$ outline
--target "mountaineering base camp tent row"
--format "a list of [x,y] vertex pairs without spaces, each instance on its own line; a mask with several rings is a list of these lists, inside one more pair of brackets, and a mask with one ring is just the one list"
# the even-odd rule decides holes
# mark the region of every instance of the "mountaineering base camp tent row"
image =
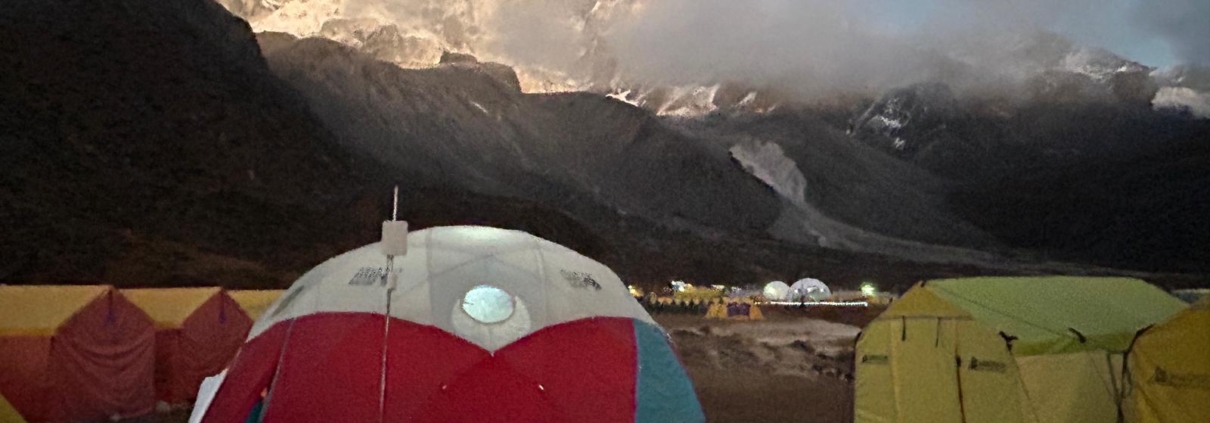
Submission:
[[15,410],[31,422],[54,421],[70,422],[107,420],[113,416],[138,416],[152,413],[155,404],[154,381],[155,331],[147,316],[116,290],[108,286],[0,286],[0,393]]
[[121,293],[147,314],[155,324],[156,334],[155,382],[157,399],[168,404],[190,403],[195,399],[200,383],[207,377],[223,370],[235,355],[251,327],[252,321],[222,287],[203,288],[126,289]]
[[439,227],[406,234],[406,254],[386,222],[383,241],[337,256],[306,273],[261,316],[231,367],[211,392],[201,392],[194,418],[206,423],[237,423],[250,418],[267,423],[397,421],[422,422],[704,422],[692,385],[665,335],[610,269],[569,249],[522,232],[483,227]]
[[859,423],[886,422],[956,423],[965,422],[1096,423],[1118,421],[1122,383],[1122,359],[1137,331],[1168,318],[1184,308],[1184,303],[1143,281],[1121,278],[1054,277],[1022,278],[984,278],[929,281],[916,285],[862,331],[856,350],[855,421]]

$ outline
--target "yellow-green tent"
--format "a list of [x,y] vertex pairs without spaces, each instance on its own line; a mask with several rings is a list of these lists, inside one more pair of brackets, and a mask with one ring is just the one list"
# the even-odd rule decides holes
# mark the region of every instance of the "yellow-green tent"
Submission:
[[1117,421],[1122,357],[1138,330],[1171,317],[1185,306],[1181,301],[1141,280],[1121,278],[1057,277],[1005,277],[939,280],[918,284],[865,328],[857,343],[855,421],[859,423],[890,422],[954,423],[965,422],[1096,423]]
[[284,290],[233,290],[227,292],[240,306],[247,315],[254,321],[258,319],[284,292]]
[[1127,423],[1202,423],[1210,421],[1210,298],[1205,298],[1167,321],[1156,325],[1141,332],[1128,354],[1126,397],[1123,406]]
[[1,393],[0,396],[0,422],[7,423],[26,423],[22,416],[18,413],[4,397]]

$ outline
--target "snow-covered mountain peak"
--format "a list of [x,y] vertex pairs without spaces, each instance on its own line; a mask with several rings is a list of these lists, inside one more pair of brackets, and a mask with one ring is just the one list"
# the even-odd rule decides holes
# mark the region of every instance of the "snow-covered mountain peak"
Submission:
[[[633,23],[658,9],[650,0],[536,0],[525,2],[491,0],[217,0],[234,13],[246,19],[256,32],[281,32],[300,37],[322,37],[343,43],[405,68],[435,67],[444,51],[470,54],[483,61],[500,63],[514,68],[522,90],[528,93],[587,91],[610,96],[661,115],[693,117],[730,109],[760,113],[794,98],[812,100],[798,91],[802,86],[818,83],[787,79],[769,81],[743,75],[728,77],[669,75],[665,78],[641,77],[634,68],[635,58],[628,49],[639,48],[618,40],[618,35],[633,29]],[[1044,31],[963,38],[943,42],[930,40],[923,64],[894,63],[923,73],[919,78],[880,78],[875,61],[856,72],[872,75],[860,94],[876,97],[910,83],[943,81],[961,95],[974,87],[988,87],[997,92],[1013,92],[1068,101],[1072,98],[1145,102],[1153,98],[1158,87],[1150,81],[1163,79],[1167,75],[1099,48],[1084,47],[1059,34]],[[865,122],[869,128],[888,135],[901,130],[911,120],[895,116],[894,103],[884,103],[889,108],[872,115]],[[1160,86],[1186,87],[1203,94],[1207,89],[1186,86],[1187,72],[1173,72]],[[761,88],[726,91],[732,82]],[[810,74],[809,70],[779,71],[785,75]],[[900,48],[891,46],[888,55]]]
[[[470,54],[486,61],[498,62],[514,67],[524,91],[540,93],[593,90],[608,91],[616,78],[616,66],[600,35],[608,30],[609,22],[640,10],[639,0],[538,0],[521,4],[500,0],[410,0],[396,1],[354,0],[218,0],[231,11],[247,20],[255,32],[281,32],[300,37],[323,37],[369,52],[379,59],[409,68],[424,68],[436,65],[441,53],[446,51]],[[551,39],[552,33],[559,35],[559,44],[570,45],[569,49],[549,54],[533,48],[535,43]]]
[[1134,73],[1138,72],[1149,73],[1152,69],[1138,63],[1123,58],[1105,50],[1096,48],[1079,47],[1066,54],[1059,64],[1057,69],[1088,76],[1098,83],[1105,83],[1116,74],[1123,73]]

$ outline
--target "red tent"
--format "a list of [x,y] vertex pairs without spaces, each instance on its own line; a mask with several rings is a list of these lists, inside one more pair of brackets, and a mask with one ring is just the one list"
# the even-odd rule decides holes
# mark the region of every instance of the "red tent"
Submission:
[[53,421],[91,421],[108,419],[113,416],[126,417],[144,415],[152,412],[154,407],[154,328],[148,317],[111,286],[0,286],[0,393],[30,422]]
[[218,373],[226,367],[242,344],[253,322],[221,287],[201,288],[135,289],[123,290],[123,294],[150,316],[156,327],[156,398],[170,404],[189,403],[196,397],[198,388],[204,378]]
[[705,420],[691,382],[677,358],[666,335],[628,292],[626,286],[611,269],[571,250],[523,232],[484,227],[437,227],[394,238],[388,221],[385,241],[340,255],[304,274],[255,324],[251,336],[221,381],[210,385],[195,409],[195,417],[205,423],[414,422],[701,422]]

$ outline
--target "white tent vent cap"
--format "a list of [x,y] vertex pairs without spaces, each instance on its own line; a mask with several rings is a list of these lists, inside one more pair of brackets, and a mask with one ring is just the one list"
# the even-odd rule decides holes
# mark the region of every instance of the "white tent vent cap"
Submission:
[[383,254],[389,256],[404,256],[407,252],[407,247],[408,223],[405,221],[384,221],[382,231],[382,241],[380,245]]

